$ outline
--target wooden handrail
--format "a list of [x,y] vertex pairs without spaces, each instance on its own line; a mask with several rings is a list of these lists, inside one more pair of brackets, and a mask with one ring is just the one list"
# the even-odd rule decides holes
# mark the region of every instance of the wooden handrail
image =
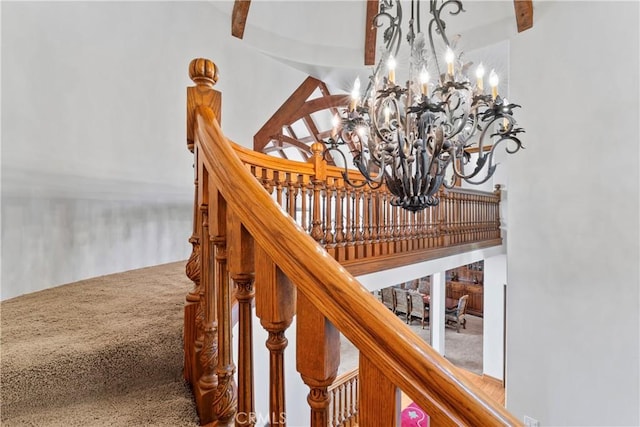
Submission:
[[263,248],[287,277],[294,278],[297,289],[349,339],[369,362],[374,365],[394,384],[399,387],[435,420],[444,425],[518,425],[518,421],[503,408],[495,405],[479,390],[464,379],[456,376],[454,366],[425,343],[395,316],[386,309],[335,260],[288,215],[282,209],[248,171],[227,141],[219,127],[213,110],[206,106],[198,106],[196,110],[195,133],[199,159],[218,185],[217,189],[259,246]]

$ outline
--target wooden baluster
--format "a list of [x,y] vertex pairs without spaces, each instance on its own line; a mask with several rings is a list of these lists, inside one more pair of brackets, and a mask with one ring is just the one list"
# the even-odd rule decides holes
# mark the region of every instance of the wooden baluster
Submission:
[[291,175],[293,174],[288,174],[287,179],[288,208],[288,213],[298,224],[299,222],[296,215],[297,202],[299,187],[298,180],[298,176],[294,174],[295,180]]
[[262,172],[260,181],[265,189],[269,194],[273,194],[273,192],[275,185],[274,176],[273,171],[267,168],[262,168]]
[[270,353],[269,394],[269,406],[270,426],[286,426],[284,351],[288,342],[284,332],[290,325],[296,310],[296,298],[295,287],[278,267],[274,263],[262,247],[256,245],[254,249],[255,253],[256,283],[256,313],[260,320],[261,324],[269,334],[266,345]]
[[330,418],[329,409],[330,398],[327,388],[335,380],[340,362],[340,336],[338,331],[326,318],[307,298],[301,291],[297,296],[297,332],[296,361],[297,369],[305,383],[311,388],[307,400],[311,409],[311,427],[327,427]]
[[218,78],[216,65],[212,61],[202,58],[196,58],[189,63],[189,75],[195,86],[187,87],[187,147],[194,155],[195,188],[194,203],[194,215],[193,233],[189,240],[192,245],[192,252],[186,267],[186,274],[194,283],[194,288],[187,296],[184,311],[184,346],[185,354],[184,377],[193,384],[198,380],[200,373],[198,359],[203,337],[202,332],[202,323],[203,317],[201,297],[204,292],[201,279],[201,269],[202,265],[201,252],[201,243],[202,223],[201,208],[206,209],[206,197],[198,184],[198,178],[202,179],[202,172],[203,166],[199,164],[199,158],[194,136],[195,112],[199,106],[205,106],[212,110],[215,118],[220,122],[221,100],[221,93],[213,89]]
[[243,226],[235,212],[230,212],[228,217],[229,263],[229,272],[236,286],[236,298],[238,302],[238,400],[237,409],[239,415],[236,420],[238,426],[254,426],[256,422],[255,416],[254,393],[254,381],[252,317],[252,303],[255,294],[254,287],[255,270],[254,265],[254,242],[252,237]]
[[322,243],[323,238],[324,236],[322,224],[321,199],[320,201],[322,191],[325,187],[326,175],[326,163],[322,154],[325,146],[321,143],[315,143],[311,145],[312,153],[310,160],[314,167],[314,176],[312,177],[313,193],[313,215],[311,235],[317,242]]
[[344,225],[344,220],[343,209],[345,209],[345,199],[346,191],[344,182],[341,179],[337,181],[337,193],[335,214],[336,222],[336,232],[335,239],[337,247],[337,261],[343,261],[346,259],[346,247]]
[[347,231],[344,237],[347,245],[346,250],[346,259],[353,259],[353,206],[352,197],[353,191],[345,186],[344,188],[345,210],[345,223]]
[[383,255],[388,253],[387,242],[387,228],[388,224],[387,209],[387,202],[386,204],[387,197],[384,188],[378,189],[379,199],[379,223],[378,238],[380,242],[380,254]]
[[313,232],[314,208],[315,210],[314,201],[314,185],[310,180],[305,188],[308,199],[308,227],[306,230],[310,236]]
[[359,427],[397,426],[399,419],[399,407],[400,401],[398,391],[396,387],[384,374],[379,368],[364,355],[360,352],[359,365],[360,393],[359,400]]
[[284,209],[286,208],[283,202],[283,178],[284,172],[278,171],[277,170],[273,172],[274,181],[275,185],[276,199],[277,204]]
[[391,194],[385,186],[385,200],[386,208],[385,229],[386,245],[387,249],[387,253],[391,254],[395,252],[395,248],[393,246],[393,208],[391,204]]
[[350,188],[347,197],[348,212],[348,216],[347,225],[349,230],[347,235],[348,247],[348,259],[351,260],[356,258],[356,201],[356,192],[354,188]]
[[496,232],[495,237],[500,239],[501,235],[500,228],[501,223],[500,216],[500,212],[501,190],[501,184],[496,184],[494,194],[495,196],[493,208],[494,208],[493,219],[495,223],[495,228]]
[[359,421],[359,376],[356,376],[353,381],[353,392],[352,399],[353,405],[352,414],[355,414],[351,425],[357,425]]
[[332,212],[332,202],[334,198],[336,188],[335,185],[327,180],[323,197],[323,204],[325,216],[324,227],[324,236],[325,248],[329,249],[333,248],[334,244],[334,240]]
[[[379,241],[381,221],[382,216],[380,213],[380,209],[381,205],[380,200],[380,192],[372,190],[370,194],[371,194],[371,208],[372,212],[371,221],[372,226],[371,233],[371,238],[374,243],[378,243]],[[378,253],[374,249],[374,255]]]
[[[215,267],[214,284],[217,297],[217,327],[218,354],[216,370],[217,378],[217,385],[212,397],[212,407],[213,419],[217,420],[217,426],[233,427],[237,408],[237,389],[234,376],[235,372],[235,366],[233,360],[232,335],[232,315],[231,298],[232,290],[227,262],[227,203],[220,193],[216,191],[217,201],[213,206],[213,212],[210,229],[215,247]],[[204,424],[202,415],[199,420]]]
[[[202,345],[199,355],[200,368],[201,374],[194,392],[199,417],[202,424],[206,424],[215,420],[211,405],[214,393],[218,384],[216,369],[218,362],[218,327],[216,319],[216,304],[215,279],[216,273],[212,273],[212,269],[218,270],[219,266],[211,260],[215,252],[212,248],[212,236],[210,232],[209,216],[212,206],[202,205],[203,228],[201,253],[202,267],[201,277],[204,291],[201,295],[201,304],[203,312],[202,328],[203,332]],[[217,199],[215,189],[213,191],[212,201]],[[215,223],[215,215],[210,215],[214,218]]]
[[308,233],[309,229],[308,228],[308,215],[307,194],[307,190],[308,182],[306,182],[306,178],[303,174],[299,178],[299,183],[301,202],[301,226],[304,231]]
[[354,200],[355,211],[354,209],[355,231],[356,258],[361,258],[364,256],[363,233],[362,228],[361,201],[362,189],[356,189],[354,193],[355,197]]
[[365,256],[371,256],[371,222],[370,213],[371,209],[370,202],[370,189],[367,185],[363,190],[363,200],[362,204],[363,220],[363,226],[362,224],[363,231],[364,251]]
[[193,231],[189,241],[192,245],[192,251],[185,268],[186,275],[194,284],[193,289],[187,294],[184,309],[183,345],[184,353],[184,367],[183,374],[186,381],[190,384],[198,378],[194,376],[195,368],[195,348],[198,331],[197,333],[196,317],[200,300],[201,287],[200,272],[201,265],[200,258],[200,241],[199,237],[201,229],[201,220],[198,197],[197,160],[195,164],[196,176],[194,182],[195,189],[193,213]]

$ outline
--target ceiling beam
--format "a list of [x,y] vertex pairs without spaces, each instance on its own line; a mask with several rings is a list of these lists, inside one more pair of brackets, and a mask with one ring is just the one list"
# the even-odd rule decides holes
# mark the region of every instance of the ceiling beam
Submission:
[[378,12],[379,4],[379,0],[367,0],[367,6],[365,28],[365,37],[364,60],[364,65],[374,65],[375,61],[376,40],[377,32],[377,28],[373,23],[374,18]]
[[516,16],[517,26],[518,32],[522,32],[533,27],[533,7],[532,0],[514,0],[514,7]]
[[235,0],[232,15],[232,35],[240,39],[244,38],[243,37],[246,21],[250,6],[251,0]]

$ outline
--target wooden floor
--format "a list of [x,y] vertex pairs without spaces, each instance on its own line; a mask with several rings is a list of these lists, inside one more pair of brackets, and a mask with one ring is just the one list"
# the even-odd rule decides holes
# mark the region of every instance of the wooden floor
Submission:
[[[481,390],[490,398],[495,402],[503,406],[505,403],[505,393],[504,388],[499,380],[489,377],[483,375],[479,375],[465,370],[460,369],[459,372],[475,386]],[[402,393],[401,400],[401,408],[404,409],[413,401],[408,396]]]

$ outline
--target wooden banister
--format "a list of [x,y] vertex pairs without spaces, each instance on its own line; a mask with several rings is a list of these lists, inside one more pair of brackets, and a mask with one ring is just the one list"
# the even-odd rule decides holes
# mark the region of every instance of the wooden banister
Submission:
[[[214,241],[200,249],[200,262],[208,262],[211,246],[215,247],[216,274],[210,278],[209,267],[202,266],[201,279],[205,292],[200,295],[200,303],[205,309],[203,353],[207,354],[212,347],[208,338],[216,324],[211,315],[217,297],[214,289],[223,289],[222,299],[227,291],[220,283],[229,280],[218,254],[227,233],[215,228],[222,224],[221,209],[231,214],[255,243],[256,311],[269,335],[267,346],[270,351],[270,425],[283,425],[281,414],[287,412],[284,403],[284,365],[283,352],[287,343],[285,332],[296,311],[296,291],[305,298],[303,306],[314,312],[311,329],[318,327],[318,322],[327,322],[324,328],[338,328],[360,351],[362,360],[360,373],[362,406],[360,423],[365,427],[379,425],[374,414],[397,420],[397,410],[394,405],[376,409],[376,384],[383,383],[386,398],[401,389],[431,416],[437,425],[517,425],[518,421],[502,407],[494,405],[490,399],[466,380],[457,376],[455,367],[429,346],[372,296],[318,241],[313,234],[315,225],[321,225],[320,241],[335,230],[329,202],[318,208],[321,193],[335,203],[340,174],[328,183],[322,177],[324,167],[328,179],[332,173],[330,167],[313,165],[310,176],[299,168],[283,175],[256,163],[244,163],[240,151],[224,137],[212,107],[200,104],[193,109],[194,125],[193,134],[200,183],[198,191],[202,217],[201,241]],[[354,224],[356,252],[365,257],[374,255],[379,238],[373,239],[372,192],[360,189],[352,192],[352,219]],[[278,193],[270,194],[263,184],[270,181],[272,186],[286,188],[293,174],[297,182],[308,183],[314,206],[308,231],[282,207],[283,200]],[[418,241],[409,239],[417,227],[396,207],[384,210],[393,217],[393,241],[384,247],[388,249],[387,257],[411,250]],[[201,356],[202,372],[196,391],[199,411],[212,411],[206,423],[216,418],[226,421],[226,413],[217,411],[203,398],[203,391],[219,390],[215,381],[209,381],[211,361]],[[328,353],[325,369],[318,371],[303,362],[304,377],[322,394],[333,374],[334,359]],[[453,199],[445,194],[436,221],[427,225],[444,229],[445,244],[454,231],[452,219]],[[317,344],[325,352],[333,339],[329,334]],[[214,365],[223,367],[228,360],[225,354]],[[324,400],[312,399],[318,409],[324,408]],[[227,309],[225,303],[217,303],[220,312]],[[212,219],[219,222],[210,230]],[[223,378],[228,371],[218,369]],[[213,312],[219,317],[227,314]]]

